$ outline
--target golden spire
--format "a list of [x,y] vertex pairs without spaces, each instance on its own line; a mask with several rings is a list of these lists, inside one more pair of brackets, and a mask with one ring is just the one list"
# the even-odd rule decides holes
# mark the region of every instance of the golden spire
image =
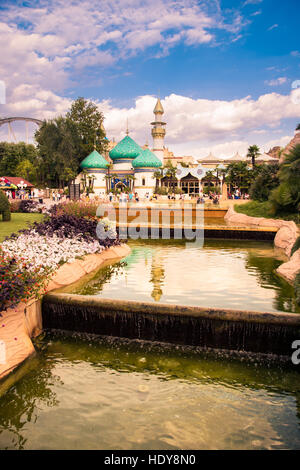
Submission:
[[164,110],[160,100],[160,98],[158,98],[157,101],[156,105],[153,112],[155,113],[153,114],[160,114],[158,113],[163,114],[164,112]]
[[129,133],[128,124],[128,119],[127,117],[127,123],[126,134],[128,137]]

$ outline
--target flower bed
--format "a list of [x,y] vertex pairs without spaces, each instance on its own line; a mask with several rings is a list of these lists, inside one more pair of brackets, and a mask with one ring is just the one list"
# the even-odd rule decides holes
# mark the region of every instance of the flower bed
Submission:
[[14,213],[41,213],[45,211],[45,209],[43,205],[38,202],[37,201],[28,199],[29,200],[13,200],[10,202],[11,212]]
[[[33,296],[37,297],[42,293],[47,282],[60,265],[82,257],[87,254],[99,253],[106,248],[120,244],[116,233],[111,226],[104,221],[100,221],[99,226],[97,220],[90,220],[80,217],[70,216],[65,214],[60,216],[54,216],[41,223],[36,223],[30,228],[12,235],[1,244],[0,259],[0,311],[15,305],[22,300],[26,300]],[[98,239],[100,226],[100,232],[109,234],[111,238]]]
[[57,204],[51,207],[49,211],[51,215],[56,216],[65,214],[74,216],[79,217],[91,217],[89,218],[95,217],[100,202],[95,199],[94,200],[84,201],[68,201]]

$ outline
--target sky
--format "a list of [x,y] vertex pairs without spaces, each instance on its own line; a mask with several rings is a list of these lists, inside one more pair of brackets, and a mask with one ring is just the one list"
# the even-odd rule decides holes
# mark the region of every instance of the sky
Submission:
[[[293,136],[296,125],[300,122],[300,49],[299,28],[300,0],[175,0],[27,0],[0,0],[0,89],[4,82],[6,90],[6,102],[0,97],[0,117],[25,116],[48,119],[64,114],[70,107],[73,100],[80,96],[93,100],[104,114],[104,124],[108,138],[118,141],[125,135],[127,118],[129,123],[130,136],[142,145],[147,141],[152,144],[150,124],[158,95],[165,110],[164,119],[167,123],[165,145],[177,155],[192,155],[195,159],[207,156],[210,151],[218,156],[229,157],[238,151],[244,155],[249,145],[258,144],[263,152],[276,145],[285,146]],[[24,124],[14,124],[17,139],[25,139]],[[0,129],[0,140],[8,140],[8,127],[3,125]]]

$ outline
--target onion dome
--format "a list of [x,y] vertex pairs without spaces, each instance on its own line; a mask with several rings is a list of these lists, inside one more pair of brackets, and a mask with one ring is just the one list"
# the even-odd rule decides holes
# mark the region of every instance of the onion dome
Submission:
[[102,169],[106,169],[109,165],[109,164],[101,154],[100,154],[95,150],[87,156],[80,164],[80,168],[83,169],[95,169],[97,168]]
[[128,135],[120,141],[109,153],[109,155],[112,160],[123,159],[135,159],[142,151],[141,147],[130,137]]
[[147,167],[154,168],[158,168],[162,166],[162,164],[159,158],[152,152],[148,149],[146,149],[141,152],[139,156],[133,160],[132,165],[134,168]]

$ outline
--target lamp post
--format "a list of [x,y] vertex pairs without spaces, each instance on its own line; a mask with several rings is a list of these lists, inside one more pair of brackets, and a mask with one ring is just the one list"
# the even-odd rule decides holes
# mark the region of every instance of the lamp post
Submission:
[[27,185],[22,179],[18,185],[17,183],[18,188],[20,189],[22,193],[21,194],[21,198],[23,198],[25,194],[27,186]]

